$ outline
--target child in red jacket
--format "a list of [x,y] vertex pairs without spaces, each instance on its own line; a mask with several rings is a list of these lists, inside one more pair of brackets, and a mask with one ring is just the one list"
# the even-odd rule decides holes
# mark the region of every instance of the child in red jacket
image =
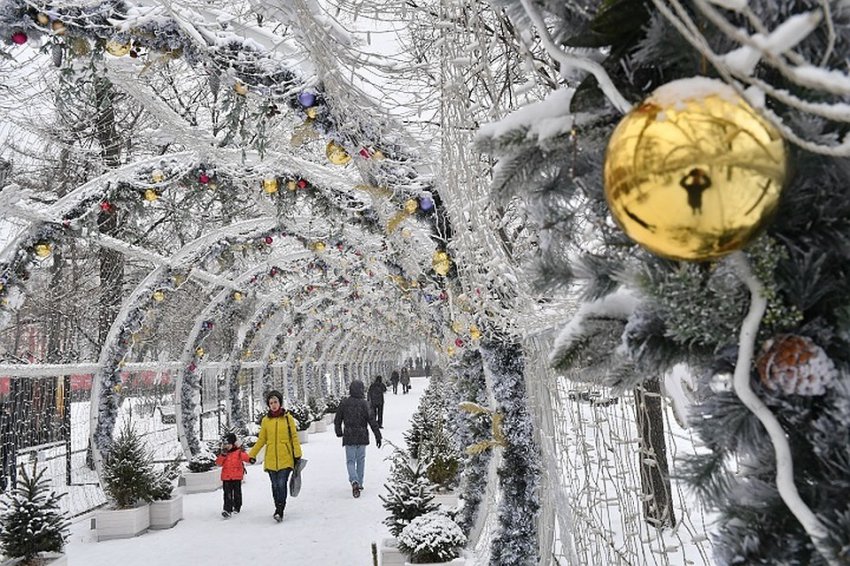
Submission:
[[221,514],[225,519],[230,518],[232,513],[239,514],[242,504],[242,497],[241,484],[245,473],[244,462],[248,462],[250,459],[246,451],[236,441],[235,433],[229,433],[224,436],[221,451],[216,459],[216,465],[222,467],[221,478],[223,485],[224,509]]

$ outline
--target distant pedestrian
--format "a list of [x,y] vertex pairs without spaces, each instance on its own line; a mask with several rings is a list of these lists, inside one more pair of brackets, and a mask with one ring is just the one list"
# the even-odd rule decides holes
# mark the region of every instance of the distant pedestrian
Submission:
[[379,428],[383,428],[384,393],[387,391],[387,387],[382,381],[382,376],[378,375],[370,386],[367,395],[367,399],[369,402],[370,408],[374,416]]
[[365,387],[362,381],[354,380],[350,385],[349,391],[350,396],[341,401],[336,413],[334,423],[336,436],[343,438],[343,445],[345,449],[348,478],[352,488],[353,497],[358,498],[363,488],[366,447],[369,443],[369,437],[367,426],[371,428],[374,435],[377,447],[381,447],[382,437],[378,426],[364,397]]
[[237,514],[241,511],[242,503],[242,494],[241,485],[245,472],[244,463],[249,462],[251,458],[237,441],[236,434],[229,433],[224,436],[220,451],[216,458],[216,465],[222,467],[221,476],[223,487],[223,495],[224,503],[222,515],[225,519],[230,518],[232,514]]
[[280,392],[273,390],[266,394],[268,412],[262,419],[257,442],[250,450],[249,455],[253,464],[262,447],[267,446],[264,461],[264,469],[269,475],[275,507],[273,518],[278,522],[282,521],[287,499],[287,482],[292,471],[299,466],[302,455],[302,451],[297,434],[297,427],[294,417],[282,407],[283,397]]
[[406,368],[402,368],[400,375],[400,382],[402,385],[403,394],[409,393],[410,387],[410,376],[408,368],[404,367]]
[[392,370],[390,380],[393,392],[393,394],[397,394],[397,391],[400,378],[398,370]]

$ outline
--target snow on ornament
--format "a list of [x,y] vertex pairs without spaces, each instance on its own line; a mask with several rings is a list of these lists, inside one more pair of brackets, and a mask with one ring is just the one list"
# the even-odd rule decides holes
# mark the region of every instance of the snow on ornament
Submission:
[[757,360],[757,368],[762,384],[769,390],[790,395],[813,396],[823,395],[838,376],[835,366],[824,350],[807,337],[795,335],[781,335],[766,341]]
[[691,78],[672,82],[659,88],[625,117],[615,129],[608,144],[604,166],[605,195],[614,218],[630,238],[653,253],[673,259],[702,261],[717,258],[743,247],[765,226],[776,209],[787,172],[787,157],[784,141],[778,129],[764,119],[729,86],[720,81],[706,78]]

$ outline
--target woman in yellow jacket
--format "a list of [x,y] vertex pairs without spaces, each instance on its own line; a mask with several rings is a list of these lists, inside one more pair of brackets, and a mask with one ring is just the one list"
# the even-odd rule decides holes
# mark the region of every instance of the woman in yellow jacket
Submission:
[[269,474],[275,506],[274,519],[279,522],[282,520],[287,498],[287,482],[292,471],[297,467],[302,456],[302,452],[297,433],[297,425],[293,416],[282,407],[283,398],[280,392],[273,390],[266,394],[266,400],[269,411],[262,419],[258,439],[256,443],[249,452],[252,464],[261,449],[266,445],[266,452],[264,462],[264,470]]

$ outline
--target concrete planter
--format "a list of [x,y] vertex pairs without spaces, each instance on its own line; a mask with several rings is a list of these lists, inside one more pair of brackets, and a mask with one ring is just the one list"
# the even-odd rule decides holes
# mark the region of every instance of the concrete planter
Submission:
[[150,507],[150,529],[154,530],[163,529],[168,529],[174,527],[176,523],[183,519],[183,494],[174,494],[171,499],[151,502]]
[[381,566],[405,566],[408,557],[398,549],[398,541],[394,538],[385,538],[381,540],[379,552]]
[[[43,553],[39,555],[42,560],[41,566],[68,566],[67,556],[65,554],[55,553]],[[0,562],[0,566],[19,566],[23,564],[23,557],[20,557]]]
[[313,426],[314,424],[315,430],[314,432],[319,433],[326,432],[327,430],[327,425],[324,421],[320,420],[321,421],[314,421]]
[[308,431],[304,431],[298,430],[297,433],[300,444],[304,444],[309,442],[309,433]]
[[185,472],[182,477],[184,481],[185,494],[199,493],[215,491],[221,487],[220,470],[217,467],[205,472]]
[[106,540],[129,538],[137,536],[147,531],[150,525],[150,515],[149,504],[145,504],[131,509],[108,509],[97,511],[95,515],[95,527],[98,542]]
[[407,562],[404,563],[405,566],[466,566],[466,558],[459,557],[449,562],[429,563],[424,563],[414,564]]
[[312,433],[316,432],[316,421],[312,421],[310,424],[309,428],[306,430],[310,433]]

